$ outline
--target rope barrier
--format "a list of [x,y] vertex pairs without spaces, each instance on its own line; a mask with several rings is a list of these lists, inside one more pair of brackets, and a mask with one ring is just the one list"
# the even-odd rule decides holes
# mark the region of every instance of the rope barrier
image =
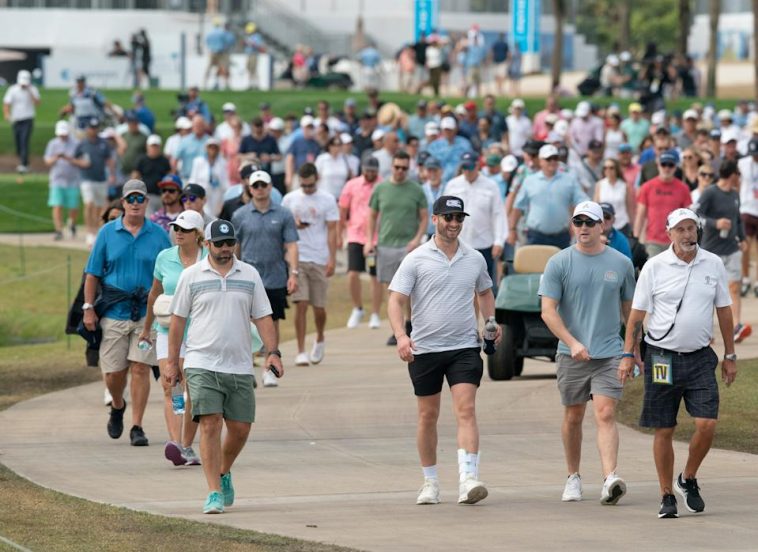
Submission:
[[48,218],[44,218],[33,215],[16,210],[0,204],[0,212],[10,214],[22,218],[36,222],[41,222],[52,226],[52,221]]
[[67,267],[67,263],[63,263],[49,268],[32,273],[2,281],[0,281],[0,286],[2,286],[13,283],[21,281],[30,279],[34,277],[56,271],[63,267]]

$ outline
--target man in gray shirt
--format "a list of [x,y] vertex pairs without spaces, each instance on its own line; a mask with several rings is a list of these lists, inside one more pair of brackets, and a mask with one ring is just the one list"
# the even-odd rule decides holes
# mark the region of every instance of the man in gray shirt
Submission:
[[[436,229],[434,237],[408,254],[401,263],[391,281],[388,311],[400,358],[407,363],[417,399],[418,417],[417,445],[425,480],[417,499],[417,504],[439,504],[439,484],[436,461],[437,427],[443,381],[446,377],[452,395],[458,427],[459,504],[472,504],[484,499],[489,492],[479,480],[479,436],[475,412],[475,400],[483,369],[473,296],[477,296],[482,315],[486,318],[494,315],[495,307],[491,281],[484,256],[458,239],[466,215],[462,199],[443,195],[434,202],[432,220]],[[410,336],[406,335],[403,315],[410,302],[412,309],[412,331]],[[500,329],[495,342],[500,340]]]
[[615,409],[622,392],[622,378],[618,370],[623,349],[620,333],[622,320],[628,319],[635,288],[633,264],[627,257],[601,242],[603,213],[598,203],[587,201],[577,204],[571,219],[578,243],[554,255],[548,262],[539,289],[542,300],[542,318],[559,341],[557,353],[557,381],[562,403],[565,407],[562,434],[569,476],[562,497],[563,502],[582,500],[582,490],[579,472],[582,438],[582,424],[588,400],[593,400],[597,431],[598,446],[604,478],[600,504],[613,505],[626,493],[626,483],[616,474],[619,437],[615,419]]

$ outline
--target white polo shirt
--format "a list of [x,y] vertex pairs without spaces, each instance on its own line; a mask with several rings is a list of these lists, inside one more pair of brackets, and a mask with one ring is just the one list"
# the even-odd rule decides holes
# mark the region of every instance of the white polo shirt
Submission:
[[470,215],[464,223],[460,238],[470,246],[476,249],[487,249],[495,245],[503,246],[508,237],[508,229],[502,197],[498,186],[492,179],[488,178],[480,173],[472,184],[462,175],[453,178],[446,184],[442,193],[458,197],[463,200],[466,212]]
[[[665,251],[647,261],[640,274],[635,291],[632,308],[648,312],[647,332],[656,337],[663,336],[675,320],[674,328],[665,338],[657,342],[646,337],[646,342],[653,346],[680,352],[691,352],[708,346],[712,337],[714,306],[719,308],[731,305],[724,262],[717,256],[699,247],[692,264],[685,263],[674,254],[672,245]],[[676,308],[683,296],[682,305],[677,314]]]
[[477,324],[473,303],[474,294],[490,289],[492,285],[484,258],[479,252],[459,240],[459,249],[451,260],[437,246],[433,238],[405,256],[390,284],[389,289],[410,297],[412,317],[412,339],[416,346],[414,352],[420,354],[479,347]]
[[257,319],[270,315],[272,310],[259,273],[255,268],[235,258],[233,267],[225,277],[216,272],[207,258],[182,271],[171,305],[171,313],[184,318],[190,318],[186,338],[185,368],[199,368],[221,373],[251,374],[253,355],[250,336],[250,319]]

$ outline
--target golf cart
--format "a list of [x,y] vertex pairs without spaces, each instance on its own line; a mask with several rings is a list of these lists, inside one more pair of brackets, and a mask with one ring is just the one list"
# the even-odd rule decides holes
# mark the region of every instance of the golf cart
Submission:
[[502,339],[494,354],[488,357],[488,373],[492,380],[508,380],[521,375],[525,357],[545,357],[554,362],[558,340],[547,327],[541,317],[541,300],[538,294],[538,290],[542,274],[549,258],[560,251],[557,247],[541,245],[520,246],[514,257],[512,270],[506,268],[507,273],[501,281],[496,301],[496,319],[502,330]]

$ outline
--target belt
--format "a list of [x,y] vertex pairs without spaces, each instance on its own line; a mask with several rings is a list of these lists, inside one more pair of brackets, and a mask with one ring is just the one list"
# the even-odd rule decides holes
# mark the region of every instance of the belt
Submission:
[[651,345],[645,341],[646,349],[654,352],[658,352],[667,353],[681,357],[685,357],[698,354],[710,348],[710,345],[701,348],[694,351],[688,352],[682,352],[671,350],[666,349]]

